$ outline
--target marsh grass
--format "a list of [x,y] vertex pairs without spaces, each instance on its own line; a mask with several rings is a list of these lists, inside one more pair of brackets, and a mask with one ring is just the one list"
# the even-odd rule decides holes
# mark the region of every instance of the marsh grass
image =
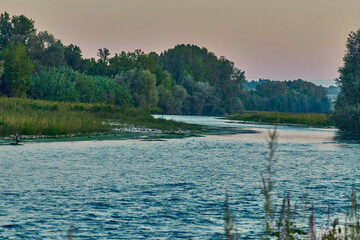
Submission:
[[334,126],[330,118],[327,114],[321,113],[323,114],[315,113],[291,113],[269,112],[245,111],[243,111],[237,114],[225,118],[231,120],[236,120],[248,122],[252,122],[272,124],[281,124],[300,125],[318,127],[327,127]]
[[230,209],[229,202],[229,197],[227,191],[225,195],[224,212],[224,231],[225,239],[228,240],[238,240],[239,238],[239,237],[235,228],[235,220],[233,215]]
[[21,135],[34,135],[39,136],[44,135],[49,136],[79,134],[89,134],[111,132],[113,127],[109,124],[105,124],[111,121],[132,126],[150,128],[171,132],[182,130],[197,131],[203,129],[199,126],[161,119],[155,119],[148,113],[134,108],[100,104],[69,103],[38,100],[34,100],[19,98],[12,98],[0,97],[0,136],[3,137],[17,133]]
[[87,133],[97,131],[103,131],[108,130],[108,127],[102,124],[101,118],[88,112],[70,111],[71,104],[44,101],[2,97],[0,100],[0,136],[7,136],[16,133],[23,135],[56,135]]

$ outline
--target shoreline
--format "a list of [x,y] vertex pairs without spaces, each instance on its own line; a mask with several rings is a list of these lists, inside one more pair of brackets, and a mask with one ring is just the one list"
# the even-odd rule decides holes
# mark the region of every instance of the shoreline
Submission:
[[252,134],[257,133],[257,131],[246,129],[241,128],[225,127],[218,127],[204,126],[204,129],[197,131],[192,131],[188,130],[184,131],[180,130],[171,132],[172,131],[165,131],[157,129],[143,128],[133,127],[136,129],[142,129],[145,131],[116,131],[99,133],[86,135],[82,134],[76,135],[77,134],[51,136],[47,135],[28,135],[20,136],[21,141],[17,144],[15,142],[15,136],[5,137],[0,138],[0,146],[12,145],[22,145],[26,143],[56,142],[81,141],[95,141],[118,140],[131,140],[154,141],[160,141],[177,138],[177,139],[193,137],[204,137],[208,135],[219,135],[242,134]]
[[255,111],[245,111],[229,116],[224,117],[221,119],[225,119],[235,121],[238,123],[261,124],[265,125],[284,126],[306,127],[323,128],[334,128],[334,124],[329,114],[321,113],[297,113],[277,112]]
[[253,121],[237,120],[230,120],[226,118],[219,118],[222,119],[228,120],[229,123],[246,124],[260,125],[264,125],[269,126],[267,125],[280,126],[298,127],[303,128],[311,128],[328,129],[336,129],[336,127],[331,125],[327,126],[320,126],[301,124],[282,123],[260,122]]

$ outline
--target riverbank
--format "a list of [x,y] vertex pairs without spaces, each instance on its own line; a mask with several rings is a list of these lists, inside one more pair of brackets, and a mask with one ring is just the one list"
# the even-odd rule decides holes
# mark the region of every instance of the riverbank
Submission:
[[148,113],[134,108],[100,104],[69,103],[27,99],[2,97],[0,100],[0,138],[6,141],[14,139],[15,134],[20,135],[23,140],[29,140],[33,141],[37,139],[45,140],[48,139],[55,140],[59,139],[63,140],[68,139],[74,140],[91,139],[135,138],[148,137],[152,136],[157,137],[164,135],[171,136],[198,134],[209,131],[206,127],[194,124],[189,124],[162,119],[155,119]]
[[323,113],[322,114],[316,113],[291,113],[269,112],[245,111],[244,111],[235,115],[229,116],[224,118],[224,119],[237,121],[245,123],[257,123],[261,124],[282,125],[314,127],[333,127],[334,125],[328,115]]
[[18,134],[23,142],[62,141],[102,140],[123,139],[135,139],[150,140],[168,138],[177,138],[197,136],[201,136],[205,134],[226,134],[243,132],[244,130],[233,128],[225,128],[206,126],[175,121],[162,118],[155,118],[149,113],[134,108],[100,104],[70,103],[3,97],[0,100],[0,144],[4,145],[13,142],[15,138],[15,134]]

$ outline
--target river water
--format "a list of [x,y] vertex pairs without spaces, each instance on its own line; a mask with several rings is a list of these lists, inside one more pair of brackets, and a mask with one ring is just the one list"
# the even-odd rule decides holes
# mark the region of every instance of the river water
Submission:
[[[241,238],[258,238],[264,229],[264,203],[260,173],[265,171],[266,163],[265,156],[268,151],[267,132],[270,126],[236,124],[209,117],[165,116],[178,120],[217,126],[229,126],[255,130],[255,134],[215,135],[203,137],[157,141],[128,140],[30,143],[20,146],[0,146],[0,239],[65,239],[68,231],[73,228],[74,239],[216,239],[223,231],[224,198],[227,190],[229,197],[229,204],[235,219],[236,228]],[[292,200],[300,205],[302,196],[307,192],[309,205],[314,205],[315,223],[319,226],[326,222],[328,215],[328,206],[331,205],[331,216],[344,218],[353,184],[360,188],[360,144],[333,140],[336,134],[335,129],[322,129],[291,127],[278,127],[279,138],[275,154],[275,183],[273,191],[274,203],[278,203],[289,193]]]

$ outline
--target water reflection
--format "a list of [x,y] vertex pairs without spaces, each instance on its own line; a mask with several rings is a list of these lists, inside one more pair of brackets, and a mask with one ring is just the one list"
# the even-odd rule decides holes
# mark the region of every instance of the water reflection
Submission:
[[[175,239],[180,238],[207,239],[223,232],[223,206],[225,192],[227,188],[230,196],[229,203],[236,217],[236,226],[242,238],[257,238],[263,230],[263,200],[260,173],[264,171],[266,165],[264,158],[267,151],[267,132],[273,126],[245,125],[226,122],[215,118],[179,116],[185,121],[197,123],[249,128],[260,132],[256,134],[240,134],[181,139],[171,139],[159,142],[134,140],[94,141],[43,143],[32,143],[17,147],[7,146],[0,146],[0,235],[5,239],[60,239],[74,224],[74,239]],[[289,193],[294,201],[299,201],[305,192],[309,192],[309,200],[315,207],[315,219],[317,224],[326,223],[328,206],[331,203],[333,215],[344,216],[353,184],[360,188],[360,149],[357,144],[348,144],[334,139],[336,133],[334,129],[299,128],[279,126],[279,142],[275,155],[277,161],[274,190],[274,203],[281,204],[282,198]]]
[[[163,115],[154,115],[155,117],[160,118],[171,119],[177,121],[207,125],[221,127],[229,127],[240,128],[244,129],[251,130],[251,133],[244,133],[240,135],[237,134],[231,137],[240,138],[249,141],[258,141],[262,142],[267,139],[268,135],[268,131],[275,128],[275,126],[271,125],[249,124],[245,124],[230,120],[226,120],[219,118],[214,117],[196,116]],[[284,143],[288,142],[299,143],[330,143],[334,144],[341,140],[337,133],[336,129],[330,128],[317,128],[305,127],[283,126],[276,126],[277,131],[280,136],[278,140]]]

